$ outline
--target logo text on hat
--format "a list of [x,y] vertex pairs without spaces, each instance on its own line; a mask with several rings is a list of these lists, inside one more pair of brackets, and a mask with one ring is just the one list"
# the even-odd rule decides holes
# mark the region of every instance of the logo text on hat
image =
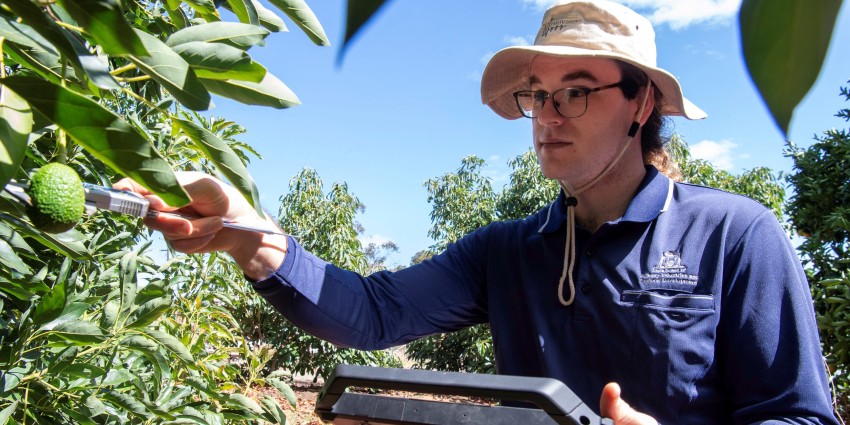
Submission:
[[567,15],[557,16],[553,16],[541,29],[540,37],[547,37],[550,32],[559,31],[575,26],[583,20],[582,16],[578,14],[572,13]]

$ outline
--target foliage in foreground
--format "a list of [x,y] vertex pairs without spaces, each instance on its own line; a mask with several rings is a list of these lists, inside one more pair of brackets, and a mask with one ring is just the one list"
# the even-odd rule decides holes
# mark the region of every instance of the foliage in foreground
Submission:
[[[254,397],[249,388],[268,384],[293,403],[292,391],[276,374],[260,374],[271,353],[267,347],[249,345],[239,332],[225,288],[244,278],[218,256],[185,257],[158,267],[149,257],[136,218],[96,212],[65,233],[45,233],[31,226],[22,201],[2,192],[0,208],[0,423],[74,424],[113,423],[224,423],[253,421],[286,422],[282,405],[271,397]],[[186,204],[188,197],[176,181],[173,169],[201,169],[231,181],[261,214],[257,189],[246,169],[248,147],[228,140],[233,123],[206,119],[193,112],[209,109],[213,93],[245,104],[285,108],[299,103],[287,86],[250,57],[248,49],[263,45],[268,34],[286,29],[278,14],[254,1],[133,1],[121,3],[111,0],[39,2],[7,0],[0,9],[0,185],[13,179],[26,184],[32,171],[52,162],[70,165],[86,182],[108,186],[119,176],[130,176],[174,206]],[[302,0],[273,0],[272,4],[296,23],[318,44],[328,44],[323,29]],[[219,7],[231,10],[238,22],[223,22]]]

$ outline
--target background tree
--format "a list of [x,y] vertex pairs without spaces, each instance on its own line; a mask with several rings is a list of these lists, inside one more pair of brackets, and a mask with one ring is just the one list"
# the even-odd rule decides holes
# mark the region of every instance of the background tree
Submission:
[[[360,226],[355,220],[356,214],[364,209],[363,204],[349,192],[346,183],[334,183],[326,194],[323,183],[316,170],[305,169],[290,181],[290,192],[280,198],[279,225],[307,250],[341,268],[367,274],[375,264],[370,264],[357,236]],[[365,364],[383,366],[401,366],[400,361],[389,351],[363,351],[341,348],[313,336],[294,326],[252,290],[248,295],[242,327],[258,343],[277,348],[269,363],[271,369],[283,368],[293,373],[313,375],[315,380],[322,376],[328,376],[337,364]]]
[[[798,248],[805,265],[812,291],[821,339],[829,368],[831,372],[838,413],[846,417],[850,411],[850,259],[847,254],[850,250],[850,129],[832,129],[826,131],[808,148],[802,149],[789,141],[785,155],[793,160],[793,172],[786,177],[793,190],[786,208],[791,225],[804,239]],[[844,108],[835,115],[850,122],[850,109]],[[841,87],[841,96],[850,101],[850,94],[847,87]]]

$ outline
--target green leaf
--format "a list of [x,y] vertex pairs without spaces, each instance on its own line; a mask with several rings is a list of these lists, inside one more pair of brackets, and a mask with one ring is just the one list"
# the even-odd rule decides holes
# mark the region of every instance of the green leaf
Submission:
[[17,254],[14,249],[9,243],[2,239],[0,239],[0,264],[24,274],[29,274],[32,272],[30,268]]
[[794,110],[816,81],[829,45],[835,23],[842,0],[825,0],[813,2],[808,0],[745,0],[742,4],[739,15],[743,52],[749,73],[780,129],[787,135]]
[[53,330],[55,334],[76,345],[89,345],[95,343],[101,342],[106,338],[102,330],[92,322],[80,320],[75,320],[60,324]]
[[124,18],[121,6],[117,0],[56,0],[90,35],[95,41],[106,53],[114,55],[125,55],[129,54],[141,56],[148,56],[147,51],[139,38]]
[[105,386],[116,386],[128,381],[138,378],[135,374],[129,370],[125,369],[111,369],[106,375],[102,382],[100,382],[100,385]]
[[258,14],[260,25],[272,32],[278,32],[287,31],[287,27],[282,19],[272,11],[268,9],[256,0],[251,0]]
[[288,108],[300,104],[300,100],[286,85],[271,73],[267,73],[260,83],[254,83],[246,81],[202,79],[202,83],[210,92],[250,105],[269,106],[278,109]]
[[198,77],[210,79],[232,79],[256,82],[261,82],[267,71],[261,64],[253,62],[249,54],[244,50],[222,43],[194,42],[186,42],[171,48],[176,52],[190,65]]
[[240,22],[258,26],[259,24],[258,12],[251,1],[252,0],[226,0],[232,11],[236,15]]
[[159,344],[144,336],[138,335],[135,335],[122,339],[121,346],[134,350],[146,355],[152,355],[157,354],[157,350],[160,348]]
[[39,300],[33,317],[34,327],[54,320],[60,316],[64,310],[67,299],[66,290],[65,288],[66,284],[66,280],[59,280],[50,291]]
[[261,403],[267,412],[272,416],[270,422],[274,423],[283,424],[287,423],[287,418],[285,413],[276,400],[268,396],[264,396],[261,400]]
[[245,166],[240,159],[227,144],[212,133],[190,121],[174,118],[172,120],[196,145],[230,182],[250,203],[261,217],[265,216],[261,206],[258,189]]
[[28,104],[14,92],[0,85],[0,140],[2,144],[0,148],[0,188],[4,185],[14,176],[25,156],[29,133],[32,131],[33,119],[32,113]]
[[265,381],[272,386],[279,392],[280,392],[294,409],[296,407],[297,399],[296,395],[290,386],[285,383],[279,379],[275,378],[265,378]]
[[346,26],[344,40],[339,52],[339,61],[343,57],[344,53],[355,37],[359,32],[374,15],[385,2],[385,0],[347,0]]
[[263,414],[264,411],[260,405],[254,400],[242,394],[234,393],[229,395],[227,401],[228,405],[235,407],[239,409],[249,411],[256,414]]
[[91,306],[85,302],[68,302],[59,317],[51,321],[46,323],[38,329],[47,331],[55,329],[66,323],[79,320],[82,316]]
[[184,382],[188,385],[200,391],[210,397],[214,399],[219,398],[220,394],[218,390],[211,388],[208,384],[208,382],[198,377],[191,376],[186,378]]
[[195,362],[191,354],[184,344],[172,335],[156,330],[145,328],[140,328],[139,330],[158,343],[168,351],[176,355],[180,359],[185,362],[190,363]]
[[136,277],[137,269],[137,253],[131,250],[121,257],[119,265],[120,274],[119,276],[120,292],[121,296],[120,303],[122,311],[129,311],[133,305],[137,294],[138,288]]
[[253,46],[264,44],[264,39],[268,36],[270,32],[263,28],[256,26],[247,24],[231,22],[213,22],[205,24],[192,26],[179,30],[168,37],[165,42],[166,46],[173,47],[185,43],[196,41],[205,42],[217,42],[227,44],[245,50]]
[[278,8],[283,12],[301,28],[315,44],[322,46],[329,46],[330,43],[319,21],[313,12],[304,0],[269,0],[271,4]]
[[95,379],[105,375],[107,373],[103,368],[87,363],[73,363],[66,366],[62,371],[64,375],[75,378],[80,378],[88,380]]
[[29,0],[4,0],[4,4],[20,16],[24,24],[28,25],[51,43],[54,48],[73,64],[75,68],[86,74],[95,86],[105,89],[117,89],[121,88],[109,73],[106,65],[88,51],[81,40],[71,33],[61,27],[55,22],[34,3]]
[[143,327],[152,323],[162,315],[171,309],[171,302],[170,298],[163,297],[149,301],[143,304],[133,313],[129,316],[127,328],[131,328]]
[[210,95],[185,60],[168,46],[152,35],[139,30],[135,30],[150,55],[144,57],[129,55],[128,59],[134,63],[140,70],[160,84],[179,102],[186,107],[193,110],[207,110],[211,105]]
[[122,118],[93,101],[64,88],[37,78],[14,76],[0,81],[26,100],[35,109],[63,129],[91,154],[118,172],[129,177],[159,196],[170,206],[181,206],[190,202],[189,196],[178,183],[171,167],[141,134]]
[[103,414],[107,413],[107,409],[105,404],[97,397],[95,395],[91,395],[86,398],[84,404],[88,410],[88,417],[94,417]]
[[86,236],[74,229],[68,231],[63,233],[54,234],[46,233],[34,228],[29,224],[15,217],[5,213],[0,213],[0,218],[13,225],[16,231],[25,236],[31,237],[45,246],[63,255],[76,260],[95,260],[82,242]]
[[50,42],[29,26],[7,18],[0,15],[0,34],[8,40],[19,45],[48,51],[58,56],[58,52],[53,47]]
[[3,409],[0,413],[0,425],[7,425],[8,421],[17,408],[19,401],[14,401],[8,406]]
[[147,418],[151,417],[150,413],[141,401],[130,395],[112,390],[107,390],[102,392],[102,397],[106,400],[125,410]]

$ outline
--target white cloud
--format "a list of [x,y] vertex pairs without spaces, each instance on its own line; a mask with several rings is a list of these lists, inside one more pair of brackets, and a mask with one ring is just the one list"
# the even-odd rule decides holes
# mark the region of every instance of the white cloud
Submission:
[[745,159],[749,155],[741,154],[735,154],[734,152],[738,145],[728,140],[715,141],[711,140],[703,140],[689,147],[690,153],[694,158],[704,160],[710,163],[715,167],[725,171],[731,171],[735,166],[734,161],[740,159]]
[[529,38],[522,36],[505,36],[504,40],[508,45],[513,46],[528,46],[532,44],[533,40],[529,40]]
[[[655,25],[667,25],[676,30],[683,29],[691,25],[702,23],[723,24],[732,22],[740,7],[742,0],[614,0],[632,8],[645,16]],[[521,0],[523,5],[532,7],[538,10],[544,10],[556,2],[555,0]]]
[[727,23],[732,22],[740,7],[742,0],[690,0],[686,1],[676,0],[622,0],[621,2],[643,14],[655,25],[665,24],[676,30],[682,29],[694,24],[705,23]]

